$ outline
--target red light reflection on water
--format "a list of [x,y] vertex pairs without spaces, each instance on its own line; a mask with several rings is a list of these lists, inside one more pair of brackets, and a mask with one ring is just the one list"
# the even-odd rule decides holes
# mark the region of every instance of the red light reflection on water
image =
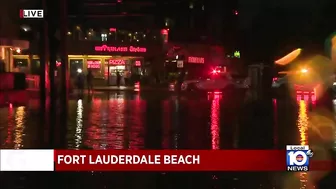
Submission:
[[108,131],[107,138],[108,136],[107,145],[108,147],[114,149],[123,149],[125,145],[124,142],[125,116],[124,112],[125,108],[125,103],[124,96],[122,95],[118,96],[117,94],[109,100],[109,108],[107,111],[109,114],[109,121],[107,125],[107,133]]
[[273,99],[273,104],[274,120],[274,145],[277,146],[278,146],[278,110],[277,99]]
[[170,138],[171,122],[172,117],[171,112],[172,111],[170,102],[169,100],[165,100],[164,102],[163,100],[163,109],[162,114],[163,112],[162,118],[163,116],[163,121],[162,126],[163,124],[163,136],[162,145],[163,149],[169,149],[170,147]]
[[215,94],[211,104],[211,116],[210,114],[211,121],[211,125],[210,127],[211,131],[212,145],[212,149],[220,149],[220,102],[221,96],[217,94]]
[[19,149],[24,147],[24,140],[26,112],[25,107],[21,106],[16,108],[10,107],[8,109],[8,120],[7,137],[5,141],[5,144],[1,145],[1,147],[6,148]]
[[135,100],[130,101],[130,107],[131,113],[129,118],[133,120],[132,124],[130,126],[129,134],[130,136],[129,149],[135,150],[136,149],[140,149],[144,147],[144,131],[145,133],[144,124],[145,123],[144,116],[144,110],[146,110],[146,102],[142,100],[141,99],[139,94],[135,95]]
[[14,116],[14,111],[13,106],[9,106],[8,110],[8,114],[7,118],[8,122],[7,137],[5,141],[5,142],[4,146],[7,147],[11,147],[11,146],[13,142],[13,132],[15,128],[15,124],[13,120]]
[[94,149],[100,149],[100,134],[98,134],[100,130],[100,128],[101,112],[102,104],[100,99],[93,99],[93,101],[90,112],[88,116],[88,126],[85,132],[87,136],[84,142],[85,145]]

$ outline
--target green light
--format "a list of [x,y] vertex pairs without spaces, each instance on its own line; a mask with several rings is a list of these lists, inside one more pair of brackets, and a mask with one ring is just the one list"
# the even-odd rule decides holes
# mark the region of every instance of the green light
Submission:
[[239,51],[235,51],[234,53],[234,57],[239,58],[240,58],[240,52]]

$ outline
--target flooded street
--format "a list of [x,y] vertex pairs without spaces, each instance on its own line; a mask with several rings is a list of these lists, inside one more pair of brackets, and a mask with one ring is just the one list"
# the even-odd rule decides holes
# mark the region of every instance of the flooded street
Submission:
[[[286,144],[308,144],[308,125],[311,113],[318,107],[315,97],[299,96],[296,100],[272,99],[259,102],[245,102],[243,96],[227,96],[223,94],[197,95],[186,95],[180,96],[163,92],[145,92],[141,93],[125,92],[112,92],[108,93],[99,93],[79,99],[69,100],[69,115],[67,119],[66,134],[63,138],[58,138],[68,149],[130,149],[134,150],[143,149],[283,149]],[[187,188],[243,188],[252,189],[263,188],[267,189],[276,188],[283,188],[283,183],[290,182],[296,188],[305,188],[306,177],[303,173],[299,179],[289,181],[283,173],[198,173],[194,172],[182,173],[142,173],[134,172],[122,173],[118,172],[62,173],[1,173],[1,183],[5,183],[6,188],[25,188],[47,187],[51,184],[64,188],[170,188],[182,187]],[[1,148],[40,148],[53,145],[47,144],[49,140],[48,129],[51,122],[40,117],[38,100],[31,100],[28,106],[0,108],[0,134]],[[57,115],[54,125],[60,128],[63,117]],[[328,113],[333,116],[332,109],[327,108]],[[336,132],[331,135],[336,136]]]

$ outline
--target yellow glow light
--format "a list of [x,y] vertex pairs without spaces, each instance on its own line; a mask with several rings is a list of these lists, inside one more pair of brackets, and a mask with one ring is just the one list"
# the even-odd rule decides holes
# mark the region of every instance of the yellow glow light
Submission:
[[309,71],[306,69],[301,69],[301,73],[307,73]]
[[285,56],[280,59],[276,60],[275,63],[279,65],[286,65],[288,64],[298,57],[301,53],[302,49],[298,48],[300,49],[297,49],[291,52]]

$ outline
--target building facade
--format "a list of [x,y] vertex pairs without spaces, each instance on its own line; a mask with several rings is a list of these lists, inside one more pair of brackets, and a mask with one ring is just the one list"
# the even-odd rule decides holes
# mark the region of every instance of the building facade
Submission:
[[[180,56],[179,60],[185,61],[184,67],[189,64],[195,65],[216,64],[224,60],[219,60],[223,55],[218,56],[210,53],[209,49],[213,49],[211,43],[202,43],[196,40],[192,43],[183,41],[178,43],[172,42],[170,36],[172,30],[177,30],[182,27],[175,27],[166,18],[166,13],[173,10],[166,7],[164,2],[158,3],[142,1],[128,1],[123,1],[108,2],[98,1],[89,1],[85,3],[77,4],[77,9],[70,9],[68,23],[69,24],[67,44],[70,75],[74,77],[80,72],[86,72],[91,70],[96,80],[100,80],[102,83],[115,84],[117,72],[121,73],[123,77],[135,77],[155,75],[164,75],[168,67],[173,65],[177,68],[176,64],[168,64],[171,58],[169,53],[174,46],[182,47],[186,53],[179,54]],[[29,36],[32,42],[30,48],[21,52],[14,52],[13,70],[18,71],[22,71],[33,74],[39,74],[39,40],[34,33],[36,33],[33,24],[27,22],[21,31],[24,35]],[[223,48],[216,45],[217,54],[225,53]],[[62,64],[59,61],[57,65]],[[216,61],[212,60],[216,57]]]
[[0,6],[1,15],[0,18],[0,72],[5,71],[10,71],[13,64],[13,53],[20,52],[24,49],[29,49],[29,41],[19,40],[19,34],[18,32],[20,27],[19,22],[19,14],[15,14],[19,12],[19,1],[14,0]]

